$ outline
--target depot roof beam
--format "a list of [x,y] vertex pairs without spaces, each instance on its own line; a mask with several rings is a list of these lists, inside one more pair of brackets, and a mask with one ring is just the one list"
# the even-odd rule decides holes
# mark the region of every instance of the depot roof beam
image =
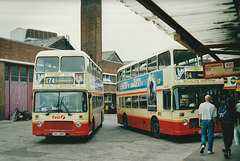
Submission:
[[208,48],[204,47],[204,45],[195,38],[179,24],[173,19],[157,5],[152,1],[150,0],[136,0],[147,9],[149,10],[155,15],[167,24],[176,31],[176,34],[174,36],[175,40],[182,44],[184,46],[198,55],[209,54],[216,60],[221,60]]

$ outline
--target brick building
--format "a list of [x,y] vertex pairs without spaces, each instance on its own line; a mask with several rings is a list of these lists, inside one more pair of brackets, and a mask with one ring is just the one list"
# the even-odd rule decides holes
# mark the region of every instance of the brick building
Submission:
[[[124,65],[123,63],[116,53],[116,52],[109,51],[111,52],[102,52],[102,4],[101,0],[81,0],[81,50],[86,52],[93,60],[93,61],[97,63],[102,70],[104,74],[105,79],[104,84],[105,97],[105,101],[104,106],[108,106],[112,104],[116,105],[116,77],[117,71],[120,67]],[[111,82],[111,78],[112,80],[114,82]]]
[[[56,34],[52,34],[52,36],[46,37],[36,37],[36,36],[38,31],[38,35],[45,35],[39,32],[46,32],[37,30],[27,29],[19,29],[15,30],[13,38],[11,33],[11,39],[0,38],[0,120],[9,119],[9,116],[14,113],[14,111],[18,103],[21,110],[27,110],[32,111],[32,94],[33,72],[34,63],[36,54],[41,51],[46,50],[60,49],[63,50],[72,50],[74,49],[68,41],[64,36],[57,36]],[[119,57],[115,51],[108,51],[101,54],[103,60],[99,62],[99,66],[102,68],[104,76],[105,102],[105,105],[109,105],[113,104],[116,105],[116,75],[117,71],[123,64],[122,60]],[[33,39],[30,34],[26,34],[30,32],[35,36]],[[16,34],[17,31],[20,36]],[[24,34],[28,35],[26,38]]]
[[[112,103],[115,107],[116,105],[116,95],[117,87],[116,82],[117,70],[124,65],[122,61],[117,54],[116,51],[105,51],[107,52],[102,52],[102,60],[99,64],[99,65],[103,72],[104,91],[104,106],[106,107],[106,106],[110,107]],[[108,113],[108,111],[106,111],[106,108],[105,109],[105,112]]]
[[[0,38],[0,101],[0,120],[4,119],[8,119],[11,114],[13,114],[18,103],[21,110],[32,110],[32,92],[33,74],[33,70],[35,58],[36,54],[41,51],[46,50],[58,49],[67,50],[65,49],[71,50],[75,49],[72,46],[64,36],[57,36],[57,34],[52,33],[48,32],[35,30],[31,29],[21,29],[17,28],[14,32],[13,40],[6,39],[4,38]],[[45,34],[45,37],[41,36]],[[11,35],[12,38],[12,32]]]

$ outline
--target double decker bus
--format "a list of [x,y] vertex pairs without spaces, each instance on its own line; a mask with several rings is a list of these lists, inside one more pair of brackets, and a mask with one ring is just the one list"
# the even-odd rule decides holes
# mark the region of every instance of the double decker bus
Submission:
[[[217,107],[219,107],[220,94],[224,85],[223,79],[203,79],[202,58],[189,51],[181,47],[179,48],[172,48],[163,50],[139,61],[123,66],[118,70],[117,79],[117,85],[118,89],[117,96],[117,122],[127,128],[128,126],[148,131],[150,131],[154,137],[159,137],[163,134],[174,135],[183,135],[200,134],[201,130],[198,119],[198,108],[201,102],[205,102],[204,98],[206,94],[211,95],[213,104]],[[221,127],[215,128],[215,132],[221,131]]]
[[103,100],[104,92],[102,79],[103,79],[101,70],[91,59],[87,54],[82,51],[53,50],[51,51],[42,51],[37,54],[35,62],[33,88],[33,101],[34,99],[32,117],[32,131],[33,135],[50,137],[55,136],[87,136],[92,134],[97,127],[101,127],[104,120],[104,109]]

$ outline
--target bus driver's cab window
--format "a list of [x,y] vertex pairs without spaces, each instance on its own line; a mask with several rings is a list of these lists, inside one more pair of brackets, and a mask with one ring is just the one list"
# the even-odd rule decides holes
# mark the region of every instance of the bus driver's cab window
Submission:
[[171,91],[169,90],[163,90],[163,109],[166,110],[171,110]]

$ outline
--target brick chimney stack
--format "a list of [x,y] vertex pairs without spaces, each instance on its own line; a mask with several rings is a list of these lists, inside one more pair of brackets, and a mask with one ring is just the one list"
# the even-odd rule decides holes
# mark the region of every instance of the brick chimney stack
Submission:
[[81,50],[84,51],[98,64],[102,61],[102,9],[101,0],[81,0]]

